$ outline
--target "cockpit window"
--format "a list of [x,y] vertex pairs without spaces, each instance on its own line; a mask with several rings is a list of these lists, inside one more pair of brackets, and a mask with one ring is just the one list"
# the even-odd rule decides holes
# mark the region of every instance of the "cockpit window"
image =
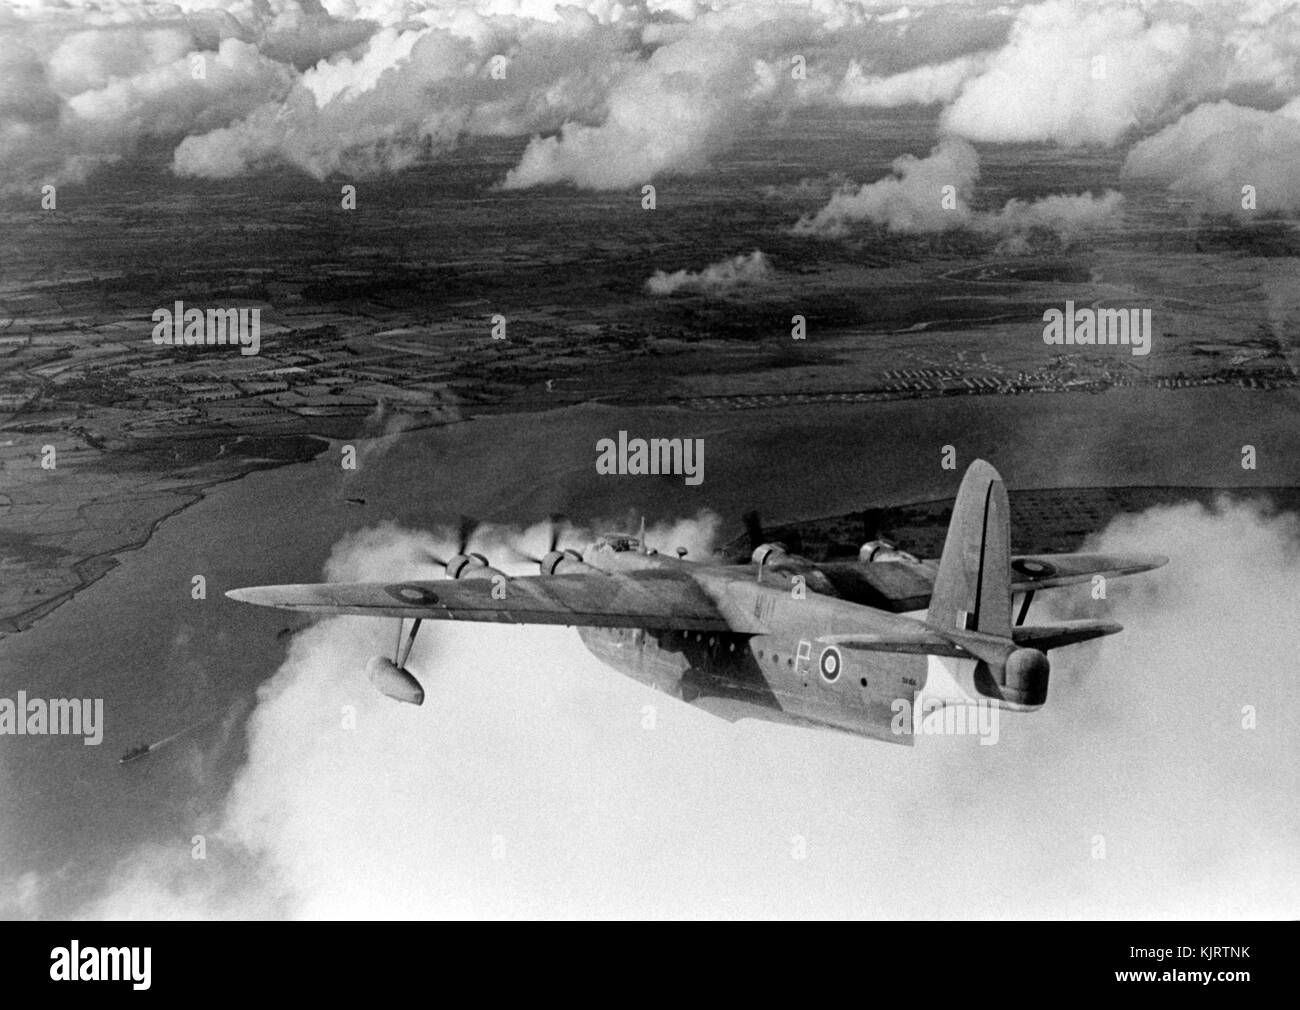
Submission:
[[600,547],[620,553],[637,551],[640,547],[638,538],[623,535],[611,534],[601,538]]

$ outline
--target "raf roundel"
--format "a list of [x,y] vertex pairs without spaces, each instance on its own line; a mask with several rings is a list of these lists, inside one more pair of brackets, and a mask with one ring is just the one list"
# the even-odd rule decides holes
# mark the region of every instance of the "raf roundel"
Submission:
[[397,584],[384,587],[385,591],[392,597],[400,602],[415,605],[432,605],[438,603],[438,596],[432,591],[425,587],[418,584]]
[[828,682],[834,682],[840,674],[842,662],[839,650],[832,646],[824,649],[819,657],[819,669],[822,677]]
[[1047,578],[1056,575],[1056,568],[1047,562],[1031,558],[1017,558],[1012,561],[1011,565],[1012,569],[1021,574],[1036,578]]

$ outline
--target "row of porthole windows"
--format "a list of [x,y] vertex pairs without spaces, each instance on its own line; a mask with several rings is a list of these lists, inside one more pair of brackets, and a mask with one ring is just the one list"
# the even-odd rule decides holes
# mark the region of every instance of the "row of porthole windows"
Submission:
[[[612,632],[617,638],[633,637],[640,629],[613,628]],[[658,638],[670,639],[674,635],[680,635],[683,641],[690,640],[691,632],[669,632],[661,636],[651,636]],[[706,643],[709,649],[716,649],[719,644],[717,636],[710,635]],[[727,643],[727,651],[734,653],[737,645],[733,639]],[[696,632],[693,639],[698,642],[706,642],[702,633]]]
[[[621,637],[633,635],[636,629],[616,629],[616,633]],[[716,636],[709,636],[707,643],[710,648],[716,648],[718,641]],[[779,654],[774,651],[770,655],[771,662],[775,665],[779,665],[780,661]],[[735,653],[736,647],[734,640],[728,643],[728,651]],[[697,642],[705,641],[702,633],[696,632],[694,637]],[[786,661],[786,666],[793,669],[793,657],[787,656]],[[757,651],[757,658],[762,661],[765,657],[765,651],[761,649]],[[864,676],[860,681],[860,686],[867,687],[869,683]],[[683,639],[690,637],[688,632],[681,632]],[[836,677],[829,677],[828,680],[834,680]]]

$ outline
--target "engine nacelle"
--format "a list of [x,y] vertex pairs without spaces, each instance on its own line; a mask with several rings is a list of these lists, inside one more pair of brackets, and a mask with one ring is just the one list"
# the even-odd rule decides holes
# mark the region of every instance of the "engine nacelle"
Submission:
[[552,550],[542,557],[539,563],[539,568],[542,575],[581,573],[591,573],[599,571],[592,566],[585,563],[581,554],[571,549]]
[[865,563],[891,561],[917,562],[918,560],[914,555],[896,548],[892,543],[882,540],[875,540],[863,544],[860,548],[858,557],[859,561]]
[[477,553],[459,554],[450,559],[446,566],[446,573],[449,578],[460,580],[465,579],[489,579],[499,576],[508,579],[506,573],[492,567],[484,555]]
[[488,566],[488,561],[482,554],[471,553],[469,554],[457,554],[448,561],[445,567],[446,574],[449,578],[458,579],[470,571],[477,568],[484,568]]
[[1008,654],[1000,670],[983,661],[977,663],[974,674],[974,686],[983,696],[1004,701],[1011,707],[1039,707],[1046,702],[1050,672],[1050,660],[1041,650],[1019,647]]
[[759,565],[766,565],[782,561],[790,557],[783,545],[776,543],[764,543],[755,548],[751,556],[752,562]]
[[375,656],[367,663],[366,674],[371,683],[384,695],[397,701],[421,706],[424,699],[424,691],[420,683],[407,669],[398,666],[391,660],[383,656]]

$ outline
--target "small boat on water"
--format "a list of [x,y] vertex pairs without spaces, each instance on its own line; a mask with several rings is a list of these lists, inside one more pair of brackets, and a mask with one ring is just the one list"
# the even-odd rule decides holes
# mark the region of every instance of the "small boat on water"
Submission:
[[145,756],[150,753],[152,746],[146,743],[135,746],[120,756],[118,760],[118,764],[124,764]]
[[142,743],[129,749],[119,757],[118,764],[125,764],[146,756],[153,752],[157,751],[190,732],[206,724],[215,718],[215,713],[197,721],[168,736],[159,739],[152,743]]

